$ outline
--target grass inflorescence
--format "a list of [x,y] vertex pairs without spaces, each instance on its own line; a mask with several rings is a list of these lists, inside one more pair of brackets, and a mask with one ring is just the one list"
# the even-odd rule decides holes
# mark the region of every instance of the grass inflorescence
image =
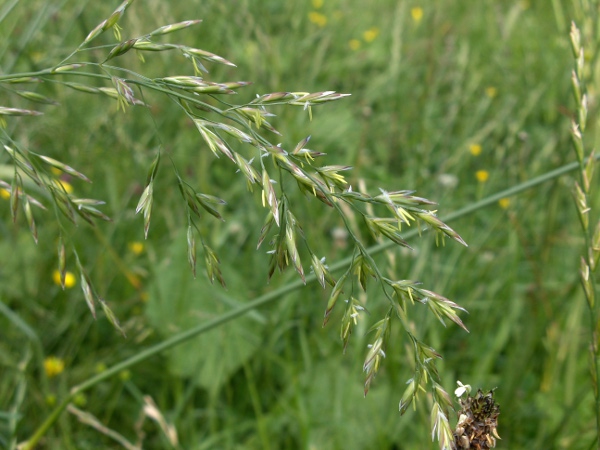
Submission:
[[[190,8],[152,1],[124,1],[115,11],[102,4],[53,9],[53,2],[39,1],[37,11],[13,1],[0,10],[0,116],[3,152],[0,158],[0,208],[4,211],[0,300],[2,386],[0,390],[0,440],[8,448],[26,439],[53,447],[199,448],[435,448],[467,435],[467,408],[493,395],[503,410],[477,439],[509,448],[589,448],[595,436],[594,396],[587,370],[587,315],[577,276],[579,252],[586,240],[577,232],[567,174],[589,160],[595,132],[594,70],[579,75],[583,88],[568,80],[572,59],[567,27],[571,17],[582,24],[584,49],[590,38],[585,2],[529,2],[426,5],[383,1],[375,12],[356,2],[238,2],[234,13],[226,3],[206,0]],[[595,206],[592,177],[585,175],[575,193],[582,225]],[[482,390],[464,405],[446,393],[459,377]],[[577,165],[568,148],[588,117]]]

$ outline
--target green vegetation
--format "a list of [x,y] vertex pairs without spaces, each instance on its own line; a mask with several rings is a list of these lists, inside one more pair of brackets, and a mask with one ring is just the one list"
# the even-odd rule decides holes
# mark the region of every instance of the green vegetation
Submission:
[[[49,156],[74,168],[52,171],[60,163],[35,159],[48,172],[41,185],[53,185],[57,204],[63,196],[104,200],[106,205],[86,204],[73,213],[91,214],[95,227],[80,219],[72,226],[40,186],[15,176],[10,151],[0,152],[0,297],[0,448],[28,440],[62,403],[70,405],[44,433],[38,448],[85,449],[107,448],[272,449],[440,448],[431,438],[432,394],[428,387],[401,417],[397,407],[415,370],[414,348],[399,320],[392,320],[383,361],[375,379],[362,372],[367,353],[377,334],[368,330],[387,315],[391,303],[372,276],[366,291],[349,285],[322,327],[330,293],[310,276],[311,256],[293,224],[302,269],[293,260],[270,278],[272,231],[257,252],[256,248],[271,202],[263,207],[261,179],[249,193],[246,173],[225,156],[218,158],[174,98],[132,85],[135,97],[151,108],[120,104],[98,88],[113,86],[101,68],[76,67],[59,75],[46,73],[43,83],[0,84],[0,107],[42,111],[42,117],[2,115],[1,145]],[[569,34],[571,19],[582,29],[587,65],[580,78],[588,97],[585,156],[598,144],[597,112],[596,0],[438,2],[434,4],[383,0],[374,8],[356,0],[223,2],[215,0],[172,2],[136,0],[119,21],[123,40],[142,36],[166,24],[203,19],[155,41],[183,44],[222,56],[238,67],[204,60],[210,82],[252,81],[234,86],[238,95],[202,96],[207,108],[248,103],[267,93],[334,91],[353,95],[321,106],[269,105],[267,119],[282,135],[259,133],[290,151],[310,135],[309,149],[326,154],[317,165],[351,165],[341,172],[355,192],[415,190],[417,196],[438,202],[437,213],[469,246],[425,232],[403,227],[401,235],[412,248],[377,244],[356,208],[343,207],[348,226],[362,238],[383,278],[418,281],[469,311],[457,311],[469,334],[446,317],[445,326],[423,305],[410,306],[406,327],[444,358],[437,361],[441,387],[452,395],[458,381],[493,393],[500,406],[498,449],[588,449],[598,445],[590,346],[589,307],[580,285],[580,258],[593,236],[582,235],[572,193],[579,163],[572,149],[570,123],[582,114],[571,93],[571,69],[575,65]],[[0,5],[0,83],[15,73],[36,73],[61,63],[119,3],[66,0],[7,1]],[[293,177],[272,175],[277,192],[283,189],[314,254],[325,259],[337,281],[347,268],[356,248],[340,216],[314,188],[301,192]],[[172,51],[142,52],[133,48],[105,64],[126,67],[151,79],[195,74],[190,59]],[[77,54],[67,62],[104,61],[117,41],[109,28],[93,39],[94,50]],[[365,307],[344,351],[344,298]],[[14,223],[14,195],[19,186],[49,209],[33,208],[29,217],[22,195]],[[220,130],[233,150],[251,161],[253,148]],[[194,202],[181,199],[191,190],[206,194],[200,218],[194,218]],[[178,346],[168,339],[207,325],[213,328]],[[600,202],[590,194],[590,229],[594,231]],[[149,182],[153,187],[151,222],[143,197]],[[145,359],[145,351],[159,344],[166,350]],[[64,81],[93,87],[91,94],[72,88]],[[90,282],[95,293],[83,296],[81,283]],[[32,238],[31,217],[36,221],[37,245]],[[96,304],[96,321],[85,302]],[[261,177],[260,156],[252,162]],[[107,300],[105,313],[95,295]],[[107,320],[112,311],[121,323]]]

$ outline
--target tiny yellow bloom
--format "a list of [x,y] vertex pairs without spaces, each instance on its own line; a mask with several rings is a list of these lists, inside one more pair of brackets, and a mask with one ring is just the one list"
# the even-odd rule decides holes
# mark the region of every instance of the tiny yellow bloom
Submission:
[[489,172],[485,170],[480,170],[475,173],[477,180],[481,183],[485,183],[489,178]]
[[[68,271],[65,274],[65,288],[72,288],[76,283],[76,279],[74,274]],[[61,285],[61,276],[60,271],[56,270],[53,273],[53,280],[55,284],[60,285]]]
[[503,198],[498,201],[499,205],[502,209],[506,209],[509,207],[510,203],[510,199],[508,198]]
[[48,394],[45,398],[46,405],[51,407],[55,406],[57,402],[57,398],[56,395],[52,394]]
[[413,7],[411,10],[411,15],[414,22],[418,24],[422,19],[423,15],[423,9],[420,7]]
[[132,286],[137,289],[138,288],[141,286],[141,282],[140,278],[136,275],[132,273],[128,272],[127,274],[126,272],[126,277]]
[[311,11],[309,14],[309,21],[313,23],[320,27],[324,27],[327,23],[327,18],[325,15],[315,11]]
[[149,300],[149,296],[148,292],[145,291],[141,293],[140,296],[141,301],[145,303],[146,302]]
[[361,46],[361,41],[360,41],[357,39],[351,39],[348,44],[350,48],[350,49],[355,51],[359,49]]
[[495,87],[491,86],[485,89],[485,94],[491,99],[496,97],[497,95],[497,90]]
[[7,200],[11,197],[11,193],[6,189],[0,189],[0,197]]
[[371,42],[376,39],[380,32],[380,31],[378,27],[372,27],[363,33],[363,38],[367,43]]
[[323,0],[312,0],[312,5],[314,9],[320,9],[323,5]]
[[86,406],[87,402],[87,397],[83,392],[79,392],[81,393],[76,394],[75,399],[74,397],[73,402],[76,406],[80,407],[82,407]]
[[54,356],[50,356],[45,359],[43,363],[45,372],[47,377],[51,378],[56,376],[63,372],[65,365],[63,360]]
[[39,51],[34,51],[30,53],[29,56],[34,62],[40,62],[47,55],[43,52]]
[[59,176],[63,173],[61,170],[56,167],[51,167],[50,170],[54,175]]
[[120,380],[125,382],[131,379],[131,371],[127,369],[124,370],[118,373]]
[[66,193],[69,194],[73,192],[73,188],[71,184],[69,182],[62,180],[58,179],[60,180],[56,180],[56,182],[58,186],[63,188]]
[[128,245],[129,250],[136,255],[138,255],[142,253],[144,249],[144,245],[143,243],[138,241],[133,241],[135,242],[130,242]]
[[482,149],[481,145],[477,144],[472,144],[469,146],[469,150],[470,152],[473,156],[477,156],[481,154]]

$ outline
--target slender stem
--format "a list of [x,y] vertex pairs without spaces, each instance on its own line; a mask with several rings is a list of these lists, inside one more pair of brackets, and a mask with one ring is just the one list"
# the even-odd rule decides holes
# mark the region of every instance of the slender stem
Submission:
[[38,442],[50,428],[51,428],[74,397],[73,394],[69,394],[52,412],[48,417],[36,431],[32,437],[28,441],[21,443],[18,447],[19,450],[32,450]]
[[44,69],[44,70],[33,72],[26,72],[15,74],[0,75],[0,82],[10,80],[22,78],[31,78],[39,76],[47,75],[52,73],[52,69]]
[[[53,411],[50,415],[35,432],[28,441],[21,444],[21,450],[31,450],[58,419],[60,415],[75,396],[120,372],[157,354],[174,347],[260,307],[279,299],[291,292],[304,287],[304,282],[299,279],[263,295],[236,309],[230,311],[218,317],[176,335],[160,343],[150,347],[73,387],[68,395]],[[467,206],[445,216],[442,220],[446,222],[466,216],[478,210],[495,203],[500,199],[512,196],[554,179],[579,168],[579,163],[574,162],[502,191]],[[389,242],[370,247],[366,250],[371,255],[377,254],[394,245],[393,243]],[[351,261],[352,257],[348,257],[330,266],[330,271],[337,271],[347,266]],[[406,240],[415,236],[422,230],[412,229],[405,234]],[[308,274],[306,278],[306,283],[314,282],[318,278],[313,274]],[[599,358],[595,358],[598,367]],[[600,159],[600,155],[596,155],[596,159]]]
[[[600,373],[600,353],[598,339],[598,334],[600,330],[598,328],[598,308],[595,304],[593,307],[590,308],[591,349],[594,368],[593,385],[596,404],[595,403],[596,409],[595,413],[596,417],[596,441],[597,449],[600,450],[600,391],[599,387]],[[594,294],[595,292],[595,285],[594,287]]]

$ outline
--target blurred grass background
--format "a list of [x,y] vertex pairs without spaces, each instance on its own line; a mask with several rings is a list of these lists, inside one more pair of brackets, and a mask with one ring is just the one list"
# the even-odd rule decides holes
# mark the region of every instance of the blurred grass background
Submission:
[[[313,110],[312,122],[301,108],[275,107],[273,122],[287,148],[311,134],[310,148],[328,153],[327,164],[352,164],[349,182],[375,190],[416,189],[418,195],[440,202],[440,216],[574,160],[568,133],[571,113],[569,22],[582,19],[578,2],[563,0],[436,2],[382,0],[368,9],[362,1],[168,1],[136,1],[121,22],[124,40],[166,24],[199,17],[204,23],[164,39],[212,51],[236,63],[237,68],[208,65],[212,81],[246,80],[254,82],[234,99],[238,104],[268,92],[337,90],[353,96]],[[57,227],[50,214],[36,214],[41,238],[35,247],[22,216],[15,227],[11,222],[9,201],[1,200],[0,245],[0,377],[0,445],[6,445],[8,425],[19,392],[24,392],[17,435],[23,440],[35,429],[69,387],[168,336],[222,313],[297,278],[293,271],[275,275],[267,286],[268,256],[255,248],[265,211],[224,159],[215,159],[178,107],[150,94],[151,114],[141,109],[117,113],[114,100],[80,93],[46,82],[39,91],[60,101],[60,107],[44,107],[44,117],[9,121],[8,130],[22,145],[75,166],[95,182],[91,185],[68,179],[79,196],[104,199],[113,222],[93,228],[68,228],[97,289],[111,304],[129,335],[125,341],[104,319],[93,321],[78,288],[62,290],[54,282]],[[384,367],[364,399],[362,372],[369,319],[354,333],[345,356],[339,339],[339,310],[326,328],[320,327],[328,293],[311,284],[270,305],[144,363],[81,396],[77,405],[132,441],[143,431],[145,448],[170,448],[165,436],[154,422],[139,424],[144,395],[150,395],[179,436],[181,448],[268,449],[418,449],[432,448],[426,395],[414,410],[400,418],[396,408],[413,367],[402,331],[396,326]],[[444,356],[441,368],[445,388],[451,393],[457,379],[483,389],[495,388],[501,408],[499,449],[590,449],[594,438],[593,393],[589,377],[587,311],[578,281],[579,254],[583,244],[570,194],[573,178],[566,176],[450,223],[470,245],[465,249],[452,242],[438,249],[431,234],[410,241],[413,252],[395,250],[376,257],[395,278],[416,280],[467,308],[468,335],[455,326],[444,327],[423,310],[415,309],[412,317],[419,336]],[[119,2],[11,0],[0,6],[0,67],[3,73],[33,71],[53,65],[72,51],[95,25],[108,16]],[[206,220],[203,230],[220,256],[229,289],[211,286],[201,271],[194,281],[186,259],[185,214],[172,172],[166,164],[160,169],[149,239],[144,242],[142,219],[133,215],[151,161],[162,144],[182,174],[200,190],[228,201],[224,223]],[[347,255],[345,242],[332,236],[339,219],[298,196],[296,213],[314,248],[318,248],[330,263]],[[41,448],[86,449],[115,447],[113,441],[65,413]],[[131,52],[117,62],[149,76],[191,75],[191,67],[174,54],[146,54],[144,64]],[[65,363],[62,373],[48,378],[42,362],[51,355]],[[388,307],[375,292],[366,304],[375,319]],[[594,136],[596,103],[592,100],[588,136]],[[6,92],[0,92],[2,106],[17,106]]]

